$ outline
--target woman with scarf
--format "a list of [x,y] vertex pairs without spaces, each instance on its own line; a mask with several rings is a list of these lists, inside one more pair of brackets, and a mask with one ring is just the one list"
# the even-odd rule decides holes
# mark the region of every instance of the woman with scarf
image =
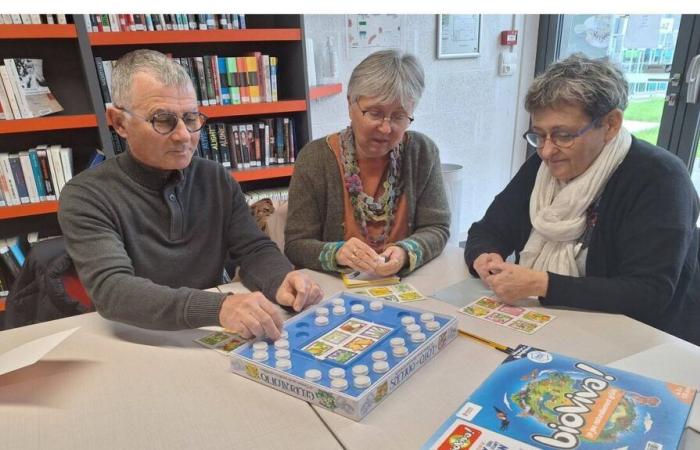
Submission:
[[366,58],[353,70],[348,86],[348,104],[350,126],[339,132],[311,142],[302,149],[297,159],[289,191],[289,209],[285,235],[285,253],[295,266],[330,272],[358,271],[380,276],[409,273],[441,253],[449,236],[450,214],[442,180],[438,148],[429,138],[420,133],[406,130],[414,120],[413,113],[424,89],[424,72],[415,57],[392,50],[375,52]]
[[[698,265],[698,198],[685,165],[670,152],[634,138],[622,124],[629,89],[623,74],[611,64],[575,55],[552,65],[535,79],[526,96],[525,107],[531,114],[531,128],[523,136],[536,150],[502,192],[496,196],[483,218],[470,228],[465,251],[465,260],[472,274],[481,278],[503,302],[514,304],[535,295],[544,306],[564,306],[623,314],[700,345],[700,273]],[[503,260],[515,252],[515,265]]]

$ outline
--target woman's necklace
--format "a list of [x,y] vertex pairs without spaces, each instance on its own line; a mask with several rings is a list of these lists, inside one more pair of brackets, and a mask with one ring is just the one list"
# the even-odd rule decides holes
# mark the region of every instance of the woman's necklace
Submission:
[[[374,247],[383,247],[386,243],[393,222],[396,205],[401,194],[401,184],[399,180],[400,170],[400,162],[403,144],[399,143],[396,147],[390,150],[389,155],[390,160],[388,170],[382,184],[384,189],[381,195],[376,199],[364,192],[362,182],[359,175],[360,171],[356,158],[356,153],[352,129],[349,127],[341,133],[341,159],[344,171],[344,183],[349,194],[355,219],[359,224],[363,237]],[[380,234],[375,239],[368,235],[367,223],[384,221],[384,226]]]

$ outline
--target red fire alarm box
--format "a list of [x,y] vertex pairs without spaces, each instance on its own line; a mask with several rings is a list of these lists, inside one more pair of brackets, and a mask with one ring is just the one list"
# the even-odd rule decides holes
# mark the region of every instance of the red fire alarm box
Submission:
[[501,32],[501,45],[513,46],[517,44],[517,37],[518,31],[516,30],[506,30]]

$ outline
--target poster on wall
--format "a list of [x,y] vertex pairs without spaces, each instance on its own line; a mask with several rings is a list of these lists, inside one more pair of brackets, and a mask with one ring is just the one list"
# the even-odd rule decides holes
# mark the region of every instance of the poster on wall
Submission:
[[560,50],[559,53],[560,58],[564,58],[574,53],[580,52],[591,58],[603,58],[607,56],[609,47],[611,40],[611,34],[613,19],[613,15],[567,15],[562,27]]
[[442,59],[478,57],[480,52],[481,28],[481,14],[460,15],[450,14],[442,14],[438,15],[437,58]]
[[379,50],[385,48],[400,48],[402,40],[401,16],[394,14],[355,14],[346,16],[347,48],[351,50],[356,49],[372,49],[372,51]]

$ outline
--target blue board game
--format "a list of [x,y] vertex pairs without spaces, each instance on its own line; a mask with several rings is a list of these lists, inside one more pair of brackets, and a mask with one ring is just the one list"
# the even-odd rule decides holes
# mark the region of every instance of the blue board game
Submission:
[[264,340],[248,342],[231,352],[231,370],[236,373],[358,421],[455,338],[457,334],[456,319],[450,316],[420,310],[399,304],[343,293],[301,313],[285,322],[283,338],[275,342]]
[[443,450],[490,449],[527,450],[540,449],[617,449],[668,450],[677,448],[695,395],[694,389],[648,378],[635,374],[591,363],[521,345],[502,363],[453,415],[440,428],[422,448]]

